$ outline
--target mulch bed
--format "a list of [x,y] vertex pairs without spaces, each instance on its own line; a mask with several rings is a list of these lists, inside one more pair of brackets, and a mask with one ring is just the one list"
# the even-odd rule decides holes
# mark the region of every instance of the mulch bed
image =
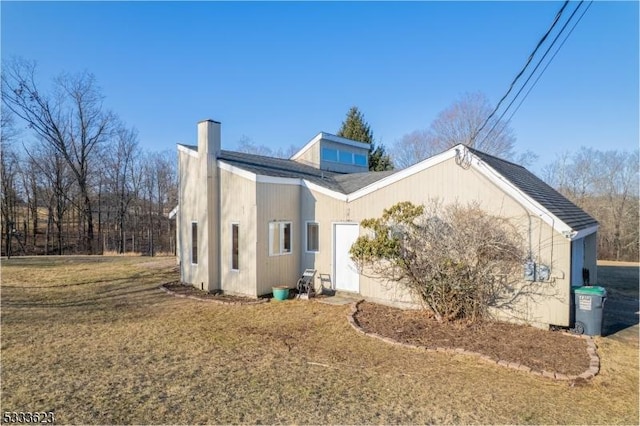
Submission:
[[181,295],[193,297],[205,300],[211,300],[223,303],[234,304],[253,304],[262,303],[266,300],[225,294],[221,292],[209,292],[197,289],[191,285],[177,281],[174,282],[163,284],[163,287],[171,292]]
[[490,321],[471,325],[459,323],[447,324],[439,323],[424,310],[405,310],[362,301],[354,318],[364,331],[381,335],[403,343],[428,347],[460,348],[490,356],[494,359],[523,364],[537,370],[554,371],[568,375],[578,375],[590,368],[590,358],[586,351],[586,341],[559,332],[542,330],[529,326]]

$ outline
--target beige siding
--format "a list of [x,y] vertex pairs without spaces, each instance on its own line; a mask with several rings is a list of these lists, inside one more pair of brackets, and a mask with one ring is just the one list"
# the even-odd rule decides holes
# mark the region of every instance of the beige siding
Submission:
[[[332,223],[346,221],[360,222],[364,218],[381,216],[383,210],[400,201],[410,201],[414,203],[426,203],[435,197],[445,203],[459,202],[463,204],[473,201],[479,202],[482,208],[493,214],[507,217],[521,229],[526,249],[535,262],[550,266],[552,278],[549,282],[521,283],[528,294],[519,296],[518,301],[506,315],[515,320],[531,322],[537,325],[549,324],[568,325],[569,297],[570,243],[556,232],[537,215],[530,212],[473,168],[466,170],[460,167],[452,159],[347,203],[339,201],[314,191],[303,190],[303,203],[302,212],[303,220],[317,220],[320,224],[320,252],[316,254],[304,254],[303,267],[313,266],[321,273],[333,274],[332,243]],[[394,304],[411,304],[411,297],[395,285],[384,284],[361,275],[360,282],[360,293],[367,298]]]
[[[329,196],[310,190],[304,187],[301,190],[301,222],[312,221],[319,223],[319,251],[316,253],[306,253],[304,249],[302,253],[301,270],[309,268],[316,269],[317,273],[316,278],[316,288],[320,288],[319,278],[321,273],[333,278],[333,242],[332,225],[337,222],[349,222],[347,214],[348,209],[346,203]],[[305,239],[303,234],[301,241],[304,243]]]
[[320,168],[320,143],[314,143],[295,160],[300,163],[308,165],[316,168]]
[[[257,220],[256,225],[256,247],[257,295],[271,294],[272,286],[285,285],[293,289],[302,271],[300,265],[302,246],[301,240],[302,224],[300,216],[300,198],[301,186],[295,185],[264,183],[258,183],[256,193]],[[274,221],[283,222],[291,222],[292,226],[291,233],[292,242],[291,253],[288,254],[269,256],[269,223]]]
[[[426,203],[431,199],[438,199],[446,204],[456,202],[464,204],[474,201],[489,213],[509,218],[521,231],[526,252],[534,262],[551,267],[551,279],[546,282],[519,282],[513,288],[514,303],[496,313],[502,318],[544,326],[549,324],[568,325],[569,315],[571,243],[544,221],[543,213],[533,213],[499,188],[474,167],[463,169],[450,159],[389,185],[347,202],[297,184],[276,179],[269,183],[260,182],[213,167],[211,156],[199,157],[179,152],[180,169],[179,254],[182,261],[182,280],[210,290],[222,288],[225,292],[253,296],[268,294],[275,285],[294,286],[304,268],[312,268],[334,280],[333,224],[348,222],[358,223],[366,218],[380,216],[383,210],[400,201]],[[396,285],[382,283],[361,274],[359,292],[368,299],[396,305],[416,305],[410,296]],[[291,222],[292,253],[270,256],[269,251],[269,222]],[[231,226],[237,222],[240,232],[240,267],[238,271],[231,271]],[[590,269],[592,282],[596,283],[595,250],[595,234],[585,237],[585,266]],[[306,252],[306,225],[309,221],[319,223],[319,251],[315,253]],[[197,221],[199,232],[199,265],[190,265],[191,221]],[[320,162],[320,144],[314,144],[298,159]]]
[[207,229],[206,245],[202,248],[207,259],[208,271],[208,290],[211,291],[221,289],[220,252],[220,232],[221,228],[220,213],[220,171],[217,166],[217,160],[213,154],[206,154],[206,161],[206,180],[207,208],[201,214],[208,219],[209,225]]
[[[549,282],[521,283],[523,290],[509,309],[502,309],[503,313],[515,320],[530,322],[537,325],[544,324],[568,325],[569,299],[570,243],[556,232],[537,215],[532,213],[499,188],[475,168],[464,169],[456,164],[453,158],[350,203],[352,215],[359,218],[380,216],[383,209],[399,201],[407,200],[416,203],[425,203],[434,198],[441,200],[445,204],[457,202],[464,204],[471,202],[478,202],[482,208],[492,214],[508,218],[520,229],[524,238],[525,249],[535,262],[550,266],[552,278]],[[361,291],[363,295],[379,299],[389,298],[390,294],[384,286],[366,278],[361,281]]]
[[[189,283],[198,288],[210,291],[220,289],[219,248],[220,241],[219,198],[219,175],[216,163],[216,156],[219,146],[219,124],[208,120],[198,123],[198,150],[194,151],[184,148],[179,148],[179,209],[177,222],[180,227],[181,240],[179,244],[181,264],[181,278],[183,282]],[[192,240],[192,225],[195,221],[197,225],[197,242],[198,260],[196,265],[191,262]]]
[[[178,213],[180,217],[178,222],[181,229],[180,233],[179,254],[181,261],[181,280],[200,288],[208,288],[209,284],[208,265],[209,267],[207,232],[209,220],[206,213],[207,199],[206,185],[202,185],[202,181],[206,181],[206,162],[195,156],[179,151],[179,169],[180,173],[179,200],[180,209]],[[192,242],[191,229],[193,221],[198,224],[198,264],[192,264],[191,259]]]
[[[221,229],[220,250],[221,287],[224,293],[257,296],[256,269],[256,182],[220,169],[221,186],[225,189],[221,194]],[[235,222],[239,227],[239,270],[232,270],[232,226]]]

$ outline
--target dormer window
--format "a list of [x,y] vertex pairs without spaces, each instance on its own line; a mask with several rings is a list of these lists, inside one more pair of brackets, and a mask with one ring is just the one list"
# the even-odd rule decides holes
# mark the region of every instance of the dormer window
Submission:
[[354,164],[358,165],[359,166],[368,166],[367,161],[367,156],[365,155],[358,154],[354,154]]
[[291,160],[322,170],[329,171],[335,173],[360,173],[368,171],[368,162],[371,145],[367,143],[352,140],[326,133],[321,132],[301,149],[295,154],[291,156]]
[[367,159],[366,155],[361,154],[357,154],[346,150],[339,150],[339,149],[323,147],[322,150],[322,160],[324,161],[335,162],[348,165],[367,166]]
[[338,162],[338,151],[337,149],[327,148],[322,148],[322,160],[327,161]]
[[338,152],[339,156],[339,161],[340,163],[349,164],[353,164],[353,153],[349,152],[340,151]]

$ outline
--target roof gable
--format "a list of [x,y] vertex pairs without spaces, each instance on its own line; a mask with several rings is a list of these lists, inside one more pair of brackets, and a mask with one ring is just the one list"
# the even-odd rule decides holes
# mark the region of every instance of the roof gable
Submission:
[[339,173],[322,170],[291,160],[230,151],[222,151],[218,159],[227,164],[255,174],[256,175],[277,178],[303,179],[311,183],[343,195],[349,194],[359,190],[396,172],[394,171],[354,173]]
[[274,182],[274,178],[292,184],[308,185],[336,198],[348,201],[354,200],[434,166],[444,161],[469,154],[469,165],[479,171],[531,211],[536,212],[552,227],[572,239],[594,232],[598,225],[596,220],[561,194],[525,168],[521,166],[463,145],[457,146],[402,170],[382,172],[351,173],[345,174],[326,171],[291,160],[230,151],[221,151],[218,161],[250,173],[254,176],[268,177],[273,179],[263,181]]
[[365,149],[369,149],[370,145],[367,143],[362,142],[353,140],[335,135],[325,132],[320,132],[299,150],[290,157],[290,160],[295,160],[297,159],[314,145],[323,140],[334,142],[344,145],[349,146]]
[[535,201],[576,232],[590,227],[597,226],[598,222],[592,217],[542,180],[522,166],[510,162],[493,156],[471,148],[467,148],[470,152],[493,169],[526,195]]

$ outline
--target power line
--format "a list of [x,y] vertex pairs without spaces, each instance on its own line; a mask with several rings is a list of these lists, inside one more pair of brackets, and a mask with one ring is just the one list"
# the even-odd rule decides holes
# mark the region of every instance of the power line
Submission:
[[[581,0],[549,46],[529,76],[501,115],[486,134],[480,143],[481,144],[484,142],[498,125],[522,92],[555,44],[567,27],[577,12],[583,4],[585,0]],[[552,56],[527,92],[509,118],[503,125],[503,129],[520,107],[528,95],[535,86],[548,67],[560,50],[589,8],[593,2],[593,0],[591,1],[570,30],[558,48]]]
[[559,20],[564,10],[569,3],[569,0],[566,0],[556,15],[555,18],[550,27],[539,41],[527,60],[525,64],[520,71],[515,77],[511,83],[510,87],[484,122],[476,132],[471,136],[470,145],[473,145],[473,141],[484,128],[499,108],[502,103],[507,97],[515,85],[518,80],[522,75],[533,59],[538,50],[547,38]]
[[513,117],[529,94],[536,85],[544,73],[555,57],[559,52],[574,30],[593,3],[594,0],[591,0],[587,7],[583,12],[571,29],[549,61],[542,70],[541,72],[529,89],[507,121],[510,121],[512,117]]

